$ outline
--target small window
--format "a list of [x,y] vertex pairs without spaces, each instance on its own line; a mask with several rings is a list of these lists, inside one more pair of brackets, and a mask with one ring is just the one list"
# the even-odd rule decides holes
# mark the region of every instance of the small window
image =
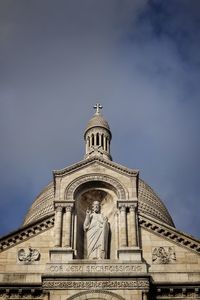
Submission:
[[103,149],[104,147],[104,135],[102,133],[101,138],[101,145]]
[[107,152],[108,146],[108,137],[106,137],[106,142],[105,149]]
[[94,146],[94,134],[92,134],[92,146]]
[[99,143],[99,133],[97,133],[96,136],[96,144],[98,147]]

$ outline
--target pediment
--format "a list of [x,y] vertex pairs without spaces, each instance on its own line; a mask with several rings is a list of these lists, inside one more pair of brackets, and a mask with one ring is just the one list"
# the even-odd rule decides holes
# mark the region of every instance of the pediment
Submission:
[[103,167],[114,171],[117,173],[119,173],[130,177],[134,177],[138,176],[139,172],[137,169],[131,169],[123,166],[119,164],[106,159],[101,158],[97,156],[87,159],[85,159],[81,161],[63,169],[58,170],[54,170],[53,173],[54,178],[56,177],[60,177],[65,176],[69,174],[73,173],[85,168],[85,169],[90,166],[95,165],[103,166]]
[[139,226],[162,238],[163,240],[167,240],[181,247],[185,248],[191,252],[195,252],[196,254],[200,254],[200,240],[196,239],[196,238],[181,231],[175,228],[160,221],[154,219],[148,216],[141,214],[139,216]]
[[20,228],[0,238],[0,253],[25,241],[32,238],[33,237],[50,229],[54,226],[54,214],[52,214],[52,215],[36,221]]

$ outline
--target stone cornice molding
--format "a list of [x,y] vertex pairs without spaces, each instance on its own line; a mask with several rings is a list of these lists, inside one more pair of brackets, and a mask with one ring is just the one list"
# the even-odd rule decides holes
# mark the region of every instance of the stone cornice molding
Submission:
[[117,200],[117,204],[118,208],[124,207],[134,209],[134,210],[136,209],[138,205],[138,201],[136,197],[135,199],[131,200],[131,199],[126,200],[124,199],[119,199]]
[[159,221],[154,220],[141,214],[139,214],[139,225],[143,228],[160,236],[178,245],[179,246],[186,248],[193,251],[197,254],[200,254],[200,241],[191,236],[188,235],[178,230],[171,226],[165,224]]
[[0,239],[0,252],[2,252],[18,244],[31,238],[32,237],[37,235],[53,227],[54,225],[54,214],[52,215],[47,217],[42,219],[42,220],[32,223],[17,230],[5,236]]
[[5,283],[0,283],[0,299],[30,299],[41,300],[48,299],[48,292],[44,291],[43,291],[41,283],[40,285],[32,283],[30,284],[31,283],[26,284],[26,283],[22,285],[18,283],[12,282],[12,285],[9,281],[8,283],[4,282]]
[[152,288],[154,291],[155,296],[159,298],[160,299],[167,299],[171,298],[182,299],[199,299],[200,289],[200,282],[195,282],[191,283],[185,282],[175,284],[177,283],[175,283],[167,282],[163,284],[163,283],[156,282]]
[[119,172],[124,175],[133,177],[137,177],[139,173],[139,170],[127,168],[119,164],[102,158],[97,156],[96,156],[86,159],[83,160],[70,166],[60,170],[54,170],[53,173],[54,181],[55,179],[55,177],[62,176],[66,174],[74,172],[81,168],[85,167],[92,164],[92,163],[97,162],[102,165],[107,167],[111,169]]
[[123,185],[117,180],[111,176],[97,173],[93,173],[95,174],[87,174],[79,177],[72,181],[67,188],[65,192],[65,198],[66,200],[73,199],[74,194],[78,187],[85,183],[95,181],[100,181],[108,184],[112,186],[116,189],[117,196],[122,199],[128,198],[128,193]]
[[55,210],[60,207],[62,208],[66,208],[69,207],[73,208],[75,201],[73,200],[71,201],[54,201],[54,208]]

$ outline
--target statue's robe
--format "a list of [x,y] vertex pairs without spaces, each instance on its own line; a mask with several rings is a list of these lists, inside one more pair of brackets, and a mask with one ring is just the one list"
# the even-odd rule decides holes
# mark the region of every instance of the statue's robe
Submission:
[[84,231],[86,231],[86,240],[87,258],[90,259],[103,259],[107,258],[107,254],[108,240],[109,225],[107,219],[105,221],[105,219],[102,214],[96,213],[92,213],[90,216],[90,221],[88,222],[87,218],[85,219],[84,226]]

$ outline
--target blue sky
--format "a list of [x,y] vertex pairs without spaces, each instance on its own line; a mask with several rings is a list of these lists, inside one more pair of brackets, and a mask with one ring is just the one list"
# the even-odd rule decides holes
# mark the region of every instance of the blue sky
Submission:
[[0,164],[1,177],[0,184],[0,236],[20,227],[26,212],[37,195],[52,179],[52,170],[65,167],[82,159],[84,154],[83,131],[93,112],[92,106],[98,101],[104,106],[103,113],[110,125],[113,136],[111,152],[113,160],[126,166],[139,169],[141,177],[156,191],[170,211],[177,228],[200,238],[199,162],[200,144],[199,137],[200,81],[200,0],[180,0],[155,1],[140,0],[122,1],[116,0],[104,1],[66,1],[0,0],[0,7]]

